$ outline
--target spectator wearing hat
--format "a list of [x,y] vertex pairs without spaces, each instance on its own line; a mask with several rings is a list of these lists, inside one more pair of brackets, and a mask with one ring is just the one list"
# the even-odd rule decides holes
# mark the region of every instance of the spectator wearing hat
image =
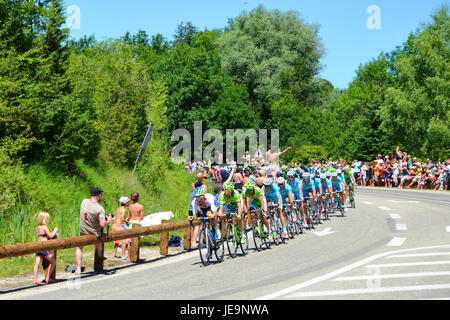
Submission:
[[[111,227],[112,232],[120,231],[124,230],[128,228],[126,224],[125,218],[127,210],[125,209],[129,206],[130,200],[128,197],[124,196],[119,199],[120,207],[116,211],[114,221],[112,228]],[[130,248],[131,239],[123,239],[114,241],[114,249],[113,256],[118,258],[116,254],[119,246],[121,247],[121,260],[130,260],[130,252],[129,248]],[[129,258],[125,257],[125,253],[128,248],[128,257]]]
[[[91,191],[91,198],[83,200],[80,207],[80,227],[79,236],[91,234],[99,238],[101,237],[103,228],[111,223],[112,219],[111,215],[106,216],[104,208],[99,204],[102,198],[103,189],[98,188],[93,188]],[[83,247],[76,247],[76,262],[77,266],[76,271],[77,276],[81,274],[82,252]],[[96,249],[102,257],[104,259],[103,255],[102,244],[100,242],[96,244]]]

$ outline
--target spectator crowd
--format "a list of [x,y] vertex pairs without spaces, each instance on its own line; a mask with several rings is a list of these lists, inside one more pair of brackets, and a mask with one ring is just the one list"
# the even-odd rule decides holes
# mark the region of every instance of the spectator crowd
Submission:
[[312,159],[307,163],[296,162],[286,163],[268,160],[270,156],[263,157],[259,151],[252,159],[247,152],[243,159],[244,165],[237,165],[236,161],[226,161],[222,164],[212,164],[205,161],[189,162],[185,167],[185,172],[196,173],[197,177],[201,176],[208,181],[217,184],[222,184],[232,176],[233,183],[241,177],[249,176],[253,173],[262,170],[270,171],[274,169],[277,175],[281,176],[288,170],[296,170],[300,175],[304,172],[317,172],[324,167],[328,168],[333,167],[337,169],[341,169],[349,165],[358,185],[363,186],[397,188],[411,188],[441,190],[447,190],[450,178],[450,159],[433,161],[429,157],[424,161],[420,161],[415,157],[403,152],[398,148],[389,156],[379,155],[371,161],[354,160],[350,163],[343,159],[335,160],[331,158],[325,161],[317,161]]

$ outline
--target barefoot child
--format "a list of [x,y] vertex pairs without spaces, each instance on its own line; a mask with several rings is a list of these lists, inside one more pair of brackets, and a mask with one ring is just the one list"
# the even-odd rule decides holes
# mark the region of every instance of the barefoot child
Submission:
[[[50,217],[49,213],[45,212],[40,212],[37,217],[38,222],[37,231],[38,241],[46,241],[55,237],[58,229],[56,227],[52,233],[49,229],[48,224]],[[41,261],[42,258],[47,259],[50,263],[50,265],[45,279],[46,283],[55,282],[50,280],[50,276],[55,268],[56,262],[55,258],[51,253],[47,251],[48,252],[38,253],[36,255],[36,262],[34,268],[34,283],[37,285],[42,285],[43,283],[37,280],[39,267],[40,267]]]
[[[114,222],[112,227],[112,231],[119,231],[127,229],[125,218],[126,212],[126,207],[128,207],[130,201],[128,197],[123,197],[119,198],[120,206],[116,211]],[[129,248],[131,240],[129,239],[120,240],[114,241],[114,249],[113,256],[116,257],[117,248],[120,246],[122,250],[121,259],[124,260],[129,260]],[[125,257],[125,252],[128,248],[128,258]]]

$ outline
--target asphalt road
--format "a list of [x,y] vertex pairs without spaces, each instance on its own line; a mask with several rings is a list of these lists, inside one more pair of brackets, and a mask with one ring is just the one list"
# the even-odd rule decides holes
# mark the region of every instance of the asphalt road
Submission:
[[342,299],[347,300],[450,299],[450,193],[389,189],[357,188],[356,209],[350,209],[344,218],[335,216],[328,221],[284,244],[259,252],[255,251],[251,242],[249,255],[231,258],[227,255],[224,262],[206,267],[202,265],[197,251],[188,252],[154,262],[117,270],[109,270],[103,274],[64,281],[48,286],[0,295],[0,299],[25,299],[76,300],[98,299],[103,300],[129,299],[168,300],[265,300],[279,299],[284,300]]

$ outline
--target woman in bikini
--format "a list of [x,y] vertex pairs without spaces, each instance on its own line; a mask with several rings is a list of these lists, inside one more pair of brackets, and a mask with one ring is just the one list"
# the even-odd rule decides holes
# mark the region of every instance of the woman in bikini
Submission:
[[[120,207],[116,211],[115,217],[114,219],[114,223],[112,227],[112,232],[125,230],[128,229],[125,219],[126,211],[126,207],[128,207],[130,200],[128,197],[122,197],[119,199]],[[130,245],[131,239],[123,239],[114,241],[114,247],[113,256],[116,257],[117,249],[120,245],[121,249],[121,260],[130,260],[129,254],[130,255],[129,247]],[[128,250],[128,258],[124,256],[127,248]]]

